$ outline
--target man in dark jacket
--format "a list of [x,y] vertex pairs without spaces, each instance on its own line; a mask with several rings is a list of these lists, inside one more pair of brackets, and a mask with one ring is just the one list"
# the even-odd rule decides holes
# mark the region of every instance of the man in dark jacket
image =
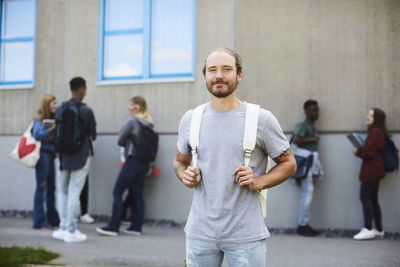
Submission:
[[[70,100],[62,104],[70,104],[79,107],[79,113],[82,138],[82,142],[77,150],[73,152],[68,152],[61,150],[58,151],[58,161],[60,167],[57,173],[56,181],[57,201],[57,207],[60,218],[60,226],[58,230],[53,232],[53,237],[68,242],[78,242],[85,241],[87,237],[77,229],[76,223],[80,208],[79,196],[84,185],[86,177],[88,173],[90,160],[89,158],[92,148],[91,142],[96,139],[96,121],[92,109],[81,102],[86,94],[86,83],[84,79],[80,77],[75,77],[70,82],[71,92],[72,96]],[[59,105],[56,110],[56,117],[57,119],[62,111],[63,105]]]

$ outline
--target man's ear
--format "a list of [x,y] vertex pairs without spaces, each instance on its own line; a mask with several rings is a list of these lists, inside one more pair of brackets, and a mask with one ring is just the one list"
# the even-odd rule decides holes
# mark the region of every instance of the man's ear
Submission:
[[242,72],[241,72],[237,74],[237,81],[240,82],[242,78]]

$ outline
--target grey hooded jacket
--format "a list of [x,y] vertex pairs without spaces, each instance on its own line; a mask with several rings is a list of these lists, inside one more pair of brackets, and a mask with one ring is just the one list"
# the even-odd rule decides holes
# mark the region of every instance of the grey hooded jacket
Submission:
[[129,156],[135,156],[135,142],[137,142],[138,137],[140,129],[143,125],[147,125],[153,128],[153,124],[147,121],[135,116],[132,116],[125,124],[119,132],[118,145],[124,147],[124,156],[126,160]]

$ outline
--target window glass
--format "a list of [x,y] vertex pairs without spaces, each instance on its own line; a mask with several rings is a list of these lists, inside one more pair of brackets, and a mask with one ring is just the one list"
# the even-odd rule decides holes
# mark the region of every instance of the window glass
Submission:
[[115,35],[107,36],[105,40],[105,52],[106,50],[104,65],[104,76],[109,78],[113,77],[130,76],[138,76],[142,75],[142,59],[143,55],[142,42],[142,35],[135,34],[137,35]]
[[151,71],[152,74],[163,74],[188,73],[192,72],[193,40],[193,1],[181,0],[174,0],[174,6],[167,1],[157,0],[152,2],[152,18]]
[[19,84],[28,84],[33,83],[34,77],[34,58],[35,36],[35,0],[0,0],[1,4],[1,24],[0,57],[0,85]]
[[33,42],[11,42],[9,43],[3,43],[1,46],[1,53],[2,57],[1,66],[1,77],[0,75],[2,81],[29,81],[33,80]]
[[194,10],[195,0],[100,0],[100,11],[103,21],[100,25],[100,35],[99,64],[98,74],[100,80],[115,79],[143,79],[177,77],[188,77],[193,76],[194,26]]
[[4,1],[2,9],[2,38],[10,38],[30,36],[34,36],[34,16],[33,12],[34,8],[34,4],[32,0],[19,0],[15,1]]
[[143,0],[107,0],[106,3],[105,31],[120,30],[126,30],[139,28],[143,28]]

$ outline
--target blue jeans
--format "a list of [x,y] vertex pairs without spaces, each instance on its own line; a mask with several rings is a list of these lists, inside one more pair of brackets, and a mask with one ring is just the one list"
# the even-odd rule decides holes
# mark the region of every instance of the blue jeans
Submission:
[[69,231],[74,232],[76,228],[77,218],[80,214],[80,194],[85,182],[86,177],[88,173],[90,160],[88,157],[87,160],[83,168],[76,170],[64,170],[60,171],[58,165],[59,167],[59,160],[57,160],[57,171],[58,169],[56,180],[57,204],[57,208],[60,218],[60,229]]
[[136,231],[141,232],[144,218],[144,199],[143,190],[147,172],[149,168],[149,164],[140,161],[134,157],[129,156],[120,172],[113,189],[113,202],[111,219],[107,227],[112,230],[118,232],[120,227],[123,208],[123,201],[122,199],[124,191],[129,187],[131,188],[132,194],[134,200],[133,211],[130,229]]
[[243,266],[259,267],[266,266],[266,251],[267,253],[266,239],[252,242],[238,243],[215,243],[198,240],[186,237],[186,263],[188,267],[206,267],[221,266],[224,256],[225,255],[230,267]]
[[311,171],[309,171],[307,177],[301,181],[301,190],[299,206],[298,217],[298,225],[303,226],[307,225],[309,221],[310,207],[313,196],[314,188],[313,179]]
[[[59,222],[58,214],[55,208],[55,174],[54,157],[50,154],[46,152],[40,152],[40,158],[35,168],[36,180],[36,187],[34,195],[33,216],[33,228],[38,229],[42,227],[49,226],[58,226]],[[45,215],[47,210],[47,216]]]

